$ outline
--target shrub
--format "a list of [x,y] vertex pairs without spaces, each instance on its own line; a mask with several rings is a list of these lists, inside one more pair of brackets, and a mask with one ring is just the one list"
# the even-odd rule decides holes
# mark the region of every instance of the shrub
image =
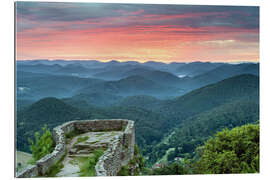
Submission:
[[35,141],[31,140],[33,139],[28,139],[28,140],[30,144],[30,149],[32,153],[33,159],[36,161],[40,159],[46,155],[52,152],[53,148],[53,144],[54,144],[52,136],[52,134],[45,124],[42,128],[42,135],[38,132],[36,132],[34,136],[35,136]]
[[210,138],[205,144],[202,148],[201,156],[197,163],[195,163],[195,169],[196,173],[213,174],[238,173],[252,173],[259,172],[259,125],[252,125],[251,124],[238,127],[231,130],[226,129],[216,134],[214,138]]

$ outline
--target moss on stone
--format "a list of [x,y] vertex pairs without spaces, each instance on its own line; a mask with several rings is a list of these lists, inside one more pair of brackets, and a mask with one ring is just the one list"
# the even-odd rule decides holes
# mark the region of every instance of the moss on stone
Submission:
[[88,140],[90,138],[87,136],[83,136],[85,137],[78,137],[77,142],[78,143],[83,142]]

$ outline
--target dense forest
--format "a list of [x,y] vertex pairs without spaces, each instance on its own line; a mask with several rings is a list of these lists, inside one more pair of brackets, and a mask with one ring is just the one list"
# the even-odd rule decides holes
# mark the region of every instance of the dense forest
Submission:
[[[17,62],[17,92],[16,141],[17,149],[21,151],[30,152],[28,139],[34,137],[35,132],[40,131],[45,123],[49,129],[68,121],[74,120],[123,118],[135,121],[136,131],[136,141],[145,160],[145,167],[151,169],[144,174],[173,174],[206,173],[253,172],[258,172],[258,156],[253,160],[243,160],[247,165],[237,165],[238,158],[234,159],[236,171],[223,170],[213,171],[203,164],[209,161],[204,157],[209,157],[207,149],[214,143],[218,143],[223,136],[232,136],[231,141],[235,141],[237,127],[247,127],[253,132],[253,125],[242,126],[248,124],[259,124],[259,63],[249,63],[236,64],[218,63],[205,63],[201,62],[168,64],[153,62],[144,63],[132,62],[121,62],[113,61],[105,63],[94,61],[54,61],[38,60],[36,61],[25,61]],[[219,163],[233,152],[226,152],[227,154],[220,156]],[[241,133],[236,135],[243,137],[246,132]],[[159,164],[160,168],[154,169],[155,165]],[[252,159],[256,152],[252,152]],[[202,163],[205,169],[201,169]]]
[[180,162],[174,162],[148,172],[149,174],[158,175],[166,175],[189,174],[221,174],[244,173],[259,173],[259,124],[248,124],[241,126],[229,130],[226,128],[219,132],[215,134],[210,138],[201,146],[197,147],[195,152],[196,156],[192,158],[186,158]]

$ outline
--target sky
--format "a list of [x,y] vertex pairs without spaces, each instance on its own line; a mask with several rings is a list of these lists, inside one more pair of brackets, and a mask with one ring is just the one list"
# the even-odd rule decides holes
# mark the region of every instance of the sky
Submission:
[[16,60],[23,60],[45,59],[86,60],[91,60],[108,61],[112,60],[125,61],[135,61],[144,62],[148,61],[173,62],[184,62],[201,61],[220,62],[259,61],[259,7],[249,6],[223,6],[181,5],[122,4],[90,3],[16,2]]

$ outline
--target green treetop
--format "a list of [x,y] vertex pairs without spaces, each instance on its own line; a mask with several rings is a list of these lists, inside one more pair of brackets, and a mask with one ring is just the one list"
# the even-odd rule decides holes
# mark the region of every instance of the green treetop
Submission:
[[46,155],[47,154],[51,153],[53,149],[53,141],[52,134],[45,124],[42,128],[42,135],[38,132],[35,133],[35,141],[34,141],[31,139],[29,139],[30,147],[30,149],[32,153],[33,159],[36,161],[40,159]]
[[216,134],[214,138],[210,138],[200,150],[200,158],[197,163],[195,163],[195,173],[212,174],[239,173],[254,173],[259,172],[259,125],[248,124],[243,126],[237,127],[231,130],[226,129]]

